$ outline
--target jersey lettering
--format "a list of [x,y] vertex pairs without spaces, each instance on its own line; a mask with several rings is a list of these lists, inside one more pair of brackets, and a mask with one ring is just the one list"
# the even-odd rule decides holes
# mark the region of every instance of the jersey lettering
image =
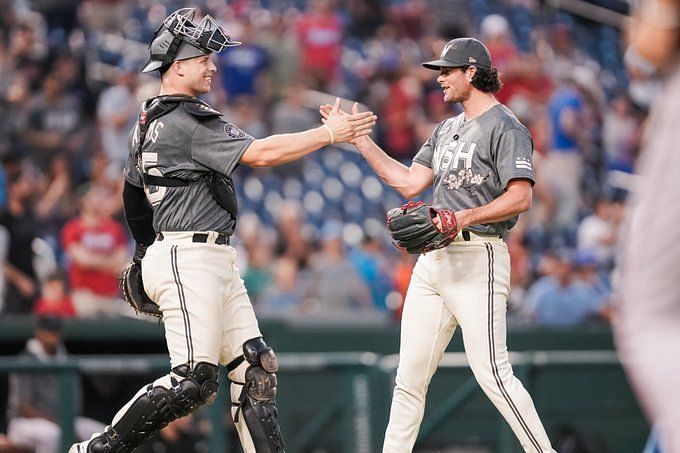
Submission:
[[158,139],[159,131],[164,127],[164,123],[162,121],[156,120],[151,124],[149,128],[150,135],[149,139],[153,142],[151,143],[156,143]]
[[458,169],[459,165],[459,160],[462,159],[465,161],[465,167],[463,168],[470,169],[472,166],[472,161],[476,147],[476,143],[472,143],[468,146],[466,151],[466,142],[461,142],[457,149],[453,160],[452,169]]
[[[142,171],[147,174],[162,177],[163,175],[156,166],[158,162],[158,153],[144,152],[141,154],[142,164]],[[147,198],[152,206],[158,205],[162,200],[167,191],[167,187],[148,185],[144,184],[144,188]]]
[[464,160],[464,168],[468,169],[472,167],[472,162],[475,151],[476,144],[472,143],[468,146],[467,142],[457,141],[451,141],[445,149],[442,149],[445,147],[437,147],[434,157],[434,167],[442,171],[445,171],[449,169],[458,169],[460,160]]
[[433,157],[434,169],[446,170],[451,162],[453,157],[453,153],[458,145],[458,142],[453,141],[445,145],[437,146]]
[[133,131],[132,134],[132,146],[135,147],[136,147],[139,142],[139,125],[137,124],[136,123]]

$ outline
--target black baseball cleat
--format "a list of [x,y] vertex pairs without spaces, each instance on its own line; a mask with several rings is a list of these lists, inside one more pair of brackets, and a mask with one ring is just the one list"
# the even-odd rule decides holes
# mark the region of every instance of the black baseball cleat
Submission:
[[89,440],[72,445],[68,452],[69,453],[106,453],[111,452],[111,448],[107,445],[103,445],[100,437],[103,436],[100,434],[94,434]]

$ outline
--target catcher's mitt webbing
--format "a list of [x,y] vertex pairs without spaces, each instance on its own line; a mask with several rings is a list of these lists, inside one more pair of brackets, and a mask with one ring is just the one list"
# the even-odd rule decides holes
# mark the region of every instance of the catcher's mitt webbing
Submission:
[[155,317],[162,318],[162,313],[158,305],[152,300],[148,296],[144,290],[141,273],[141,268],[138,264],[133,262],[126,267],[121,274],[120,279],[120,287],[125,300],[137,313],[141,313]]

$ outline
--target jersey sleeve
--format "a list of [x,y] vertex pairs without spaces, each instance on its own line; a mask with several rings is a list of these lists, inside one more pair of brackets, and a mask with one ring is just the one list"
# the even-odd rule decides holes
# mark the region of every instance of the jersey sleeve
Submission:
[[528,131],[518,128],[513,128],[502,133],[497,143],[496,150],[496,161],[501,187],[505,188],[511,179],[526,179],[530,181],[532,185],[535,183],[533,168],[533,142]]
[[213,119],[208,121],[201,122],[195,129],[191,138],[191,156],[196,162],[214,171],[229,175],[234,170],[240,159],[254,138],[233,124],[220,119]]

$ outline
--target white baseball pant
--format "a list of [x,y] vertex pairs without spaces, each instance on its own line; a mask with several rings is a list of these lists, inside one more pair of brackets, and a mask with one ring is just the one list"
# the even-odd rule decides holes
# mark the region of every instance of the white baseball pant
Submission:
[[465,242],[458,238],[450,246],[420,256],[414,269],[406,297],[402,320],[400,354],[390,416],[383,448],[384,453],[412,452],[423,417],[427,388],[440,360],[458,325],[461,327],[467,357],[476,379],[486,394],[508,422],[526,452],[553,452],[552,447],[529,394],[513,373],[506,345],[506,305],[510,287],[510,261],[506,244],[500,238],[486,237],[471,234],[471,241]]
[[[157,241],[148,248],[142,263],[142,276],[147,294],[158,303],[162,311],[166,338],[172,368],[187,363],[191,366],[203,361],[213,364],[227,365],[243,354],[242,346],[247,340],[261,336],[257,320],[236,264],[236,251],[230,246],[211,243],[192,243],[193,232],[163,232],[163,241]],[[248,363],[244,362],[230,373],[232,403],[237,402],[245,379],[245,373]],[[238,417],[237,428],[245,453],[256,453],[243,417]],[[233,406],[232,415],[237,410]]]

